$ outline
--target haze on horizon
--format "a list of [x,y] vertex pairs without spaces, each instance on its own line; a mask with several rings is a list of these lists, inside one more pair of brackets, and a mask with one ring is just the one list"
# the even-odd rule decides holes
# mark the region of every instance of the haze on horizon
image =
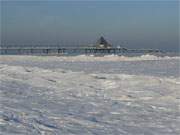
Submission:
[[42,45],[56,45],[58,44],[64,46],[68,45],[72,46],[79,45],[84,45],[84,46],[95,43],[100,36],[104,36],[107,40],[115,46],[120,45],[127,48],[149,48],[170,51],[179,51],[179,16],[178,12],[179,8],[179,1],[145,1],[94,1],[42,1],[44,0],[36,1],[30,1],[1,1],[1,45],[5,46],[10,45],[24,45],[24,46],[41,44]]

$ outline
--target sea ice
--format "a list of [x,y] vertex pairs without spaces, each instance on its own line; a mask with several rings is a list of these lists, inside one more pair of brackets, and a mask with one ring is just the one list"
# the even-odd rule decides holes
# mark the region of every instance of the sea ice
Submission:
[[[180,76],[178,72],[179,58],[170,57],[164,58],[153,57],[150,61],[149,55],[142,58],[128,58],[133,60],[123,61],[117,56],[111,56],[98,58],[91,57],[79,62],[79,58],[71,61],[71,57],[58,57],[50,56],[46,57],[38,56],[2,56],[0,67],[0,134],[6,135],[13,134],[33,134],[31,135],[42,134],[81,135],[138,135],[142,134],[149,135],[180,135]],[[68,68],[69,64],[73,67]],[[85,56],[76,56],[79,57],[87,57]],[[112,59],[107,60],[108,57]],[[88,65],[85,67],[84,63]],[[88,59],[94,59],[91,61]],[[147,65],[153,65],[150,67]]]

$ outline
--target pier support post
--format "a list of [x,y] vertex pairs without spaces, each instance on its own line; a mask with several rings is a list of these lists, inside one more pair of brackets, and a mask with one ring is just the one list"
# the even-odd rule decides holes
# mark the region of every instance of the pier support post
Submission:
[[58,48],[58,53],[59,55],[60,51]]
[[110,53],[110,49],[106,50],[109,52],[107,53]]

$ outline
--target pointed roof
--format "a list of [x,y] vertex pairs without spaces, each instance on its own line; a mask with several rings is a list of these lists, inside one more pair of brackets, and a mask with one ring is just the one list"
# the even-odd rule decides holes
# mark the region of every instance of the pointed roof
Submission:
[[107,42],[103,36],[102,36],[97,40],[96,45],[96,47],[99,48],[109,48],[113,46]]
[[105,38],[101,36],[97,41],[97,45],[98,44],[108,45],[108,42],[104,39]]

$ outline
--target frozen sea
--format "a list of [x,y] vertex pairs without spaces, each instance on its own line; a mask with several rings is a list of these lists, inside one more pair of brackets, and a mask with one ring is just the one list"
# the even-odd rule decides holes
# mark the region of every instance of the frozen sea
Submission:
[[0,56],[0,134],[5,135],[64,135],[180,135],[180,56],[162,56],[146,55],[132,57],[111,55],[98,57],[81,55],[79,56],[32,56],[4,55]]

